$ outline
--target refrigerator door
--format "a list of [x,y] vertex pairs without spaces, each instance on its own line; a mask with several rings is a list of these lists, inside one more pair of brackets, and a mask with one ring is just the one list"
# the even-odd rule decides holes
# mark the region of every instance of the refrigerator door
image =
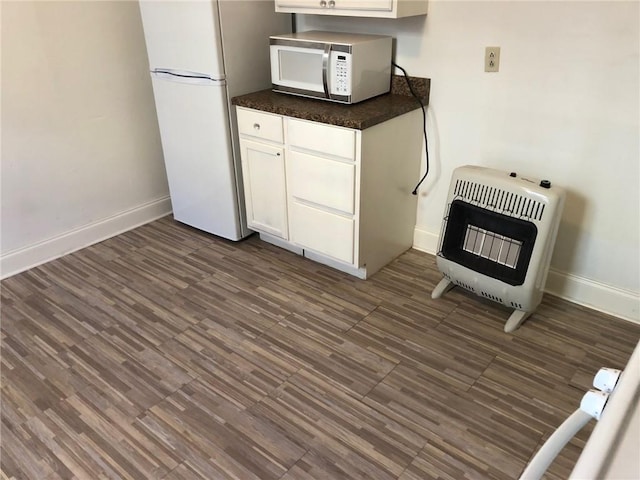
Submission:
[[217,2],[216,0],[202,1],[193,1],[175,0],[171,1],[141,0],[140,7],[149,61],[150,69],[165,68],[194,72],[202,72],[215,78],[224,78],[224,72]]
[[153,88],[174,217],[178,221],[231,240],[238,240],[243,237],[238,206],[236,177],[232,155],[225,84],[205,77],[176,76],[169,73],[152,73]]

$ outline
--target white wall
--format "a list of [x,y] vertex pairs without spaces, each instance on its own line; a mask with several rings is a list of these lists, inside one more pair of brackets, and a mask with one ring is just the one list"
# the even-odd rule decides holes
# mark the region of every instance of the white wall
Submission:
[[[639,86],[640,11],[638,2],[526,2],[440,1],[430,1],[428,16],[393,20],[335,18],[298,15],[298,30],[321,29],[387,34],[396,37],[395,60],[412,75],[432,78],[431,100],[428,113],[431,171],[420,192],[415,246],[434,253],[452,169],[463,164],[477,164],[549,179],[569,191],[547,288],[567,298],[639,322],[640,260],[640,217]],[[501,46],[500,73],[483,72],[484,47]]]
[[85,2],[18,1],[1,3],[2,116],[1,267],[3,277],[146,222],[171,210],[141,24],[137,1]]

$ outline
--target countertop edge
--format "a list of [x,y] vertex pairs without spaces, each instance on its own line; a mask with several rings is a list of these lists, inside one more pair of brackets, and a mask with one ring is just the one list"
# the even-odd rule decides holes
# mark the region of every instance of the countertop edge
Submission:
[[[407,86],[404,77],[393,76],[391,92],[351,105],[338,104],[314,99],[274,92],[269,89],[234,97],[230,100],[232,105],[295,118],[359,130],[363,130],[421,108],[420,102],[412,96]],[[422,99],[424,106],[428,105],[430,90],[430,79],[410,77],[414,90]]]

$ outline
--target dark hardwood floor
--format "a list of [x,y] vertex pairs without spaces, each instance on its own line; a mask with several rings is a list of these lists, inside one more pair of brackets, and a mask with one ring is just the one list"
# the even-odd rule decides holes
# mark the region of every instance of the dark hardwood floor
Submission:
[[[2,281],[2,393],[1,470],[3,479],[315,479],[515,479],[552,431],[576,408],[599,366],[624,367],[640,335],[640,326],[547,296],[537,312],[514,335],[502,332],[510,310],[455,289],[435,302],[429,295],[440,278],[431,255],[410,250],[365,282],[261,242],[256,236],[238,243],[220,240],[165,218]],[[546,478],[566,479],[594,425],[590,425],[564,449]]]

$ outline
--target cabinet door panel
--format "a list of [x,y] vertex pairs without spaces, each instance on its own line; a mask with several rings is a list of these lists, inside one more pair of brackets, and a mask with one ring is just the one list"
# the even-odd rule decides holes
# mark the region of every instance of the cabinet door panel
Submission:
[[364,0],[366,1],[358,0],[335,0],[335,9],[367,10],[371,10],[392,11],[392,0]]
[[292,146],[320,152],[324,155],[333,155],[353,160],[355,157],[355,131],[349,129],[305,121],[288,119],[288,143]]
[[289,209],[291,224],[291,241],[298,245],[350,264],[354,264],[354,219],[333,214],[293,201],[291,201]]
[[245,139],[240,140],[243,176],[247,216],[247,223],[250,228],[277,236],[284,239],[288,239],[284,155],[283,148],[250,141]]
[[398,18],[419,15],[426,15],[428,10],[428,0],[423,0],[275,0],[275,11],[282,13],[295,13],[337,16],[369,17],[374,18]]
[[354,212],[355,165],[305,154],[298,152],[290,151],[287,160],[287,175],[290,194],[294,197],[351,214]]

